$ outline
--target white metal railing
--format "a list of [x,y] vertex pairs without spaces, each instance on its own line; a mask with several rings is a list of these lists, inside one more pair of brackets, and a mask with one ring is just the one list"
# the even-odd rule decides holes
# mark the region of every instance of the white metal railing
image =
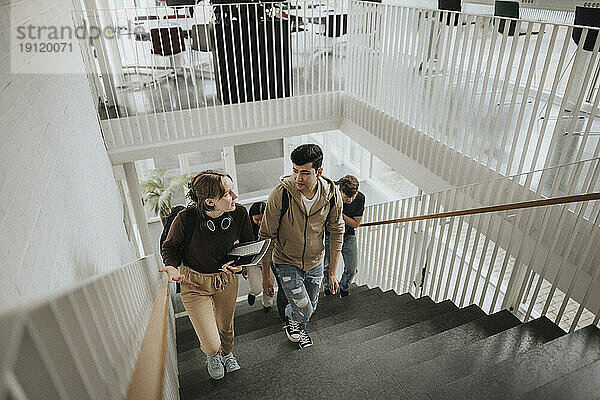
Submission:
[[[598,39],[590,52],[582,46],[592,29],[583,28],[579,46],[572,41],[575,25],[553,22],[523,20],[356,1],[326,0],[319,2],[299,0],[279,3],[222,5],[174,8],[160,7],[98,10],[75,14],[76,25],[115,26],[116,38],[81,42],[94,90],[105,97],[99,105],[99,116],[108,151],[129,147],[159,144],[169,141],[185,142],[195,138],[307,125],[345,119],[358,124],[438,174],[463,171],[462,159],[445,154],[457,154],[478,164],[492,169],[505,176],[600,155],[600,136],[598,126]],[[253,28],[243,21],[258,21]],[[471,183],[455,178],[454,184]],[[185,51],[171,54],[174,47]],[[392,120],[377,117],[378,113]]]
[[[99,61],[97,66],[90,66],[101,79],[109,81],[110,91],[103,93],[107,101],[100,110],[102,118],[118,118],[150,113],[180,110],[278,98],[344,90],[342,61],[338,56],[344,55],[346,18],[334,18],[347,13],[348,4],[331,0],[318,3],[302,2],[244,3],[220,5],[203,4],[189,7],[156,7],[107,9],[81,12],[75,15],[77,25],[115,28],[115,34],[99,43],[84,43],[86,52],[94,52]],[[102,83],[97,81],[98,92],[103,90]],[[115,104],[121,106],[112,110],[108,107]],[[339,30],[339,37],[330,34]]]
[[[600,95],[597,89],[598,51],[600,40],[596,40],[592,49],[584,49],[584,38],[595,31],[583,27],[579,46],[570,38],[577,27],[570,25],[377,4],[352,2],[349,19],[348,55],[350,68],[346,91],[350,96],[343,117],[357,124],[441,176],[454,173],[462,175],[449,180],[456,184],[472,183],[462,180],[482,164],[504,176],[599,156],[600,152],[598,109]],[[462,159],[448,154],[458,154],[475,163],[456,165]]]
[[90,33],[96,28],[112,27],[113,37],[80,42],[94,91],[104,95],[97,109],[105,140],[109,149],[254,129],[311,122],[339,116],[333,94],[345,90],[345,55],[348,2],[326,0],[315,4],[310,1],[214,5],[203,4],[180,8],[162,7],[130,8],[87,11],[75,14],[75,25],[89,27]]
[[[113,272],[89,279],[76,287],[55,295],[49,299],[0,316],[0,332],[3,337],[0,347],[2,356],[0,368],[0,396],[15,399],[121,399],[126,395],[158,289],[159,277],[155,256],[149,256]],[[163,392],[164,399],[178,399],[176,354],[173,309],[169,306],[166,365]]]
[[[597,324],[600,313],[600,274],[598,241],[600,201],[588,201],[563,205],[442,218],[362,228],[358,229],[360,261],[357,282],[394,290],[398,293],[410,292],[416,295],[430,295],[436,302],[449,298],[461,306],[476,303],[489,313],[505,308],[513,308],[525,319],[546,315],[568,331],[589,323]],[[455,189],[366,207],[363,223],[518,202],[543,198],[599,192],[600,159],[586,161],[496,180],[488,181]]]

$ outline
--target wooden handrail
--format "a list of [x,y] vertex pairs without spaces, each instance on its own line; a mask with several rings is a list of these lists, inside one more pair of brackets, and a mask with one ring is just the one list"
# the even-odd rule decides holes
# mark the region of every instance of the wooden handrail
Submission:
[[167,342],[168,318],[168,280],[166,276],[163,276],[160,282],[159,289],[155,299],[152,311],[144,337],[141,346],[140,351],[130,383],[126,399],[129,400],[159,400],[162,398],[164,374],[166,360]]
[[595,200],[600,200],[600,192],[591,193],[567,196],[552,198],[519,202],[462,210],[431,214],[408,217],[390,220],[372,222],[361,224],[357,227],[366,227],[423,220],[440,218],[461,216],[493,212],[537,207],[571,203]]

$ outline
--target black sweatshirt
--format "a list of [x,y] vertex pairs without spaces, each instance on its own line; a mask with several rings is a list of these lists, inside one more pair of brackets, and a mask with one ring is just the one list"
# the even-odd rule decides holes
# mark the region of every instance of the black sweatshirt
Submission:
[[201,219],[199,214],[196,219],[196,226],[188,248],[182,251],[182,247],[185,241],[184,237],[183,214],[190,211],[186,209],[179,213],[171,225],[168,236],[161,248],[161,253],[165,266],[179,267],[182,263],[200,273],[212,273],[219,272],[226,254],[230,251],[236,241],[243,243],[254,240],[250,219],[247,210],[242,206],[238,204],[235,210],[213,220],[217,227],[221,226],[221,220],[226,215],[230,215],[233,219],[231,226],[224,232],[218,231],[214,233],[207,232],[201,228]]

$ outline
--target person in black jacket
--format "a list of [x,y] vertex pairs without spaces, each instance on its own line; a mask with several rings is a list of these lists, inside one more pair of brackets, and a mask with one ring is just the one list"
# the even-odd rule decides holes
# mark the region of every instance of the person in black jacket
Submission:
[[[357,270],[358,255],[357,240],[355,230],[360,224],[364,213],[365,201],[365,197],[363,193],[359,191],[359,182],[357,178],[351,175],[346,175],[336,182],[339,187],[344,205],[342,214],[345,224],[344,238],[341,252],[344,262],[344,269],[343,274],[339,282],[340,296],[345,297],[349,295],[349,288]],[[325,243],[324,273],[327,274],[330,268],[329,251],[329,235],[326,234]],[[325,279],[324,284],[324,291],[325,295],[331,295],[327,281]]]

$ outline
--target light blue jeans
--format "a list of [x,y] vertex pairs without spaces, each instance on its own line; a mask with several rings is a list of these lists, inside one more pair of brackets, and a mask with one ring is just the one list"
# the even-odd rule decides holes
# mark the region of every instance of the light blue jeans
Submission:
[[[357,247],[357,239],[356,235],[349,235],[344,237],[344,240],[341,252],[344,262],[344,271],[339,283],[340,290],[348,291],[351,283],[357,271],[358,250]],[[330,261],[330,257],[329,236],[326,236],[325,240],[324,271],[324,288],[328,291],[328,277]]]
[[273,269],[277,279],[280,288],[286,296],[288,303],[285,309],[285,316],[289,319],[299,323],[300,328],[304,329],[309,321],[317,306],[320,287],[323,277],[323,265],[321,264],[307,271],[304,271],[292,265],[280,264],[274,264]]

